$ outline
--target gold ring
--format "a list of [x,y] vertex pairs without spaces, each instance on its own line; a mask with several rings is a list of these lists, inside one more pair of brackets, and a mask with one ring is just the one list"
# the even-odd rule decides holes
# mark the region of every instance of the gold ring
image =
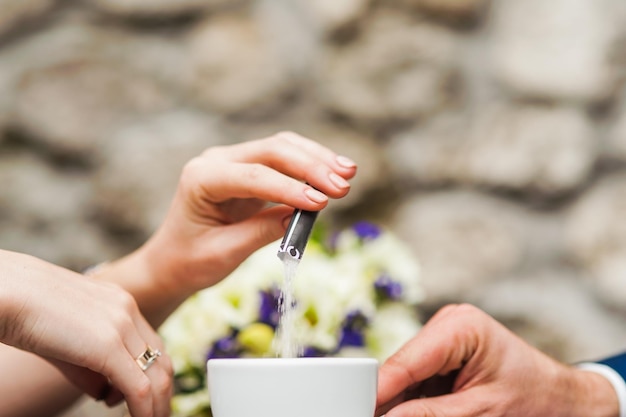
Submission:
[[156,360],[162,353],[157,349],[152,348],[148,345],[145,351],[135,359],[136,362],[143,371],[146,371]]

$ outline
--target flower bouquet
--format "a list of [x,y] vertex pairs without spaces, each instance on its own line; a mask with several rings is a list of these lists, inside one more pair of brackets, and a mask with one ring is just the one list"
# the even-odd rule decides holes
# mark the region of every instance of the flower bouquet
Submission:
[[[423,296],[417,263],[407,247],[392,234],[370,223],[361,222],[348,229],[332,234],[318,222],[314,229],[293,281],[293,336],[303,356],[366,356],[384,360],[415,334],[421,327],[416,308]],[[265,357],[278,356],[274,341],[280,318],[279,306],[284,275],[283,265],[276,255],[278,243],[266,246],[252,255],[222,282],[191,297],[159,329],[175,367],[175,394],[172,401],[173,417],[202,417],[211,415],[210,401],[206,387],[206,361],[211,358],[226,357]]]

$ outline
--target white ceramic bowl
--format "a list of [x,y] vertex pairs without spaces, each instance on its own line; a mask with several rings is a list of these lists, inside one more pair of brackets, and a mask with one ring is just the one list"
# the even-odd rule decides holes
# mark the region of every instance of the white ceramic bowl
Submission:
[[209,396],[214,417],[372,417],[375,411],[378,363],[375,359],[367,358],[260,358],[210,359],[207,364]]

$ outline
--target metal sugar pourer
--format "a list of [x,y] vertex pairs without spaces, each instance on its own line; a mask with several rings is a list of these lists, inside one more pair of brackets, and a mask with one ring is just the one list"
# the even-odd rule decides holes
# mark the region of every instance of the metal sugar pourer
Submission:
[[277,255],[283,261],[287,255],[299,261],[302,257],[307,243],[309,239],[315,220],[319,212],[317,211],[308,211],[299,209],[295,209],[282,241],[279,248]]

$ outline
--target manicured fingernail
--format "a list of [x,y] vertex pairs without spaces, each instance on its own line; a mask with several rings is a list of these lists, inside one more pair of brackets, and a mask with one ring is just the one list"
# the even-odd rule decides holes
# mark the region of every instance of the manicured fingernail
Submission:
[[337,163],[343,167],[348,168],[352,168],[356,167],[356,163],[354,161],[347,157],[343,156],[337,156],[336,159]]
[[346,180],[340,176],[333,172],[329,173],[329,178],[334,185],[338,188],[343,189],[348,188],[350,185],[347,180]]
[[312,201],[316,203],[325,203],[328,199],[328,197],[324,194],[312,188],[307,188],[304,192],[307,197]]

